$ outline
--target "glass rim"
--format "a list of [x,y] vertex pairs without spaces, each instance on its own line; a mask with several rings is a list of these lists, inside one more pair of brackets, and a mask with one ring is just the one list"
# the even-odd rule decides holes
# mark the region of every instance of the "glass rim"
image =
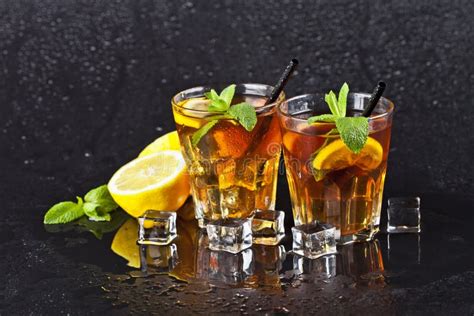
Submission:
[[[292,97],[281,102],[277,107],[277,112],[282,115],[291,119],[302,122],[307,122],[307,119],[304,119],[293,116],[287,112],[282,111],[282,106],[290,102],[310,96],[314,97],[317,96],[324,96],[324,93],[311,93],[309,94],[304,94]],[[386,111],[377,115],[368,117],[369,121],[372,121],[383,118],[390,115],[394,110],[394,104],[389,98],[381,97],[377,104],[382,101],[388,102],[388,107]],[[362,92],[350,92],[349,95],[356,95],[368,98],[370,98],[371,94]],[[316,122],[311,125],[318,124],[335,124],[330,122]]]
[[[179,105],[177,101],[176,101],[178,97],[184,94],[198,91],[207,89],[211,90],[211,86],[198,86],[186,89],[179,92],[174,95],[171,100],[172,106],[176,106],[177,108],[198,113],[217,113],[215,112],[211,112],[207,110],[190,109],[183,106]],[[270,108],[275,107],[278,103],[282,103],[286,95],[282,90],[276,101],[272,103],[263,106],[257,107],[253,106],[258,114],[265,112]],[[268,89],[273,90],[274,86],[258,83],[237,83],[236,86],[252,87],[257,88],[264,88]],[[261,96],[262,97],[271,97],[269,95]],[[215,84],[219,86],[224,84]],[[191,98],[186,98],[184,100],[188,100]],[[245,93],[240,95],[246,95]]]

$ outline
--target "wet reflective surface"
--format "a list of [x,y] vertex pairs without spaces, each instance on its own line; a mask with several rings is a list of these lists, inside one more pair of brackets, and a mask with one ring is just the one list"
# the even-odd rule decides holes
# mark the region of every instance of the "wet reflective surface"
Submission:
[[[312,313],[339,314],[474,314],[473,222],[474,188],[472,91],[467,88],[472,80],[472,1],[382,1],[367,3],[344,1],[87,1],[48,1],[2,1],[0,20],[0,202],[0,315],[58,314],[179,314],[220,312],[238,314]],[[273,84],[286,62],[297,54],[301,64],[285,91],[289,97],[304,93],[334,89],[346,80],[354,91],[370,91],[379,79],[387,82],[386,96],[396,103],[381,223],[386,224],[386,197],[421,196],[421,235],[377,235],[378,242],[342,249],[333,257],[310,262],[290,254],[291,237],[282,239],[286,254],[279,248],[251,247],[251,259],[214,256],[205,249],[198,253],[199,236],[192,226],[179,224],[176,248],[150,249],[143,255],[134,243],[136,222],[122,213],[114,214],[112,223],[101,224],[82,221],[77,225],[45,228],[41,221],[46,210],[57,202],[70,199],[108,181],[115,170],[132,159],[155,138],[175,128],[169,101],[177,91],[204,84],[252,81]],[[293,223],[285,175],[280,173],[276,207],[284,211],[287,236]],[[234,261],[243,271],[230,270],[218,264],[222,261]],[[146,261],[146,278],[140,267]]]
[[[167,246],[137,245],[138,221],[119,211],[113,215],[123,222],[116,230],[104,233],[101,240],[78,225],[46,226],[30,223],[26,224],[32,231],[34,240],[23,240],[25,244],[34,243],[39,248],[28,253],[33,257],[28,268],[31,282],[52,284],[51,296],[58,290],[65,295],[58,278],[70,281],[76,288],[71,292],[97,301],[96,306],[108,311],[132,313],[175,311],[184,313],[205,312],[266,313],[341,312],[351,309],[361,312],[368,307],[375,312],[426,312],[441,308],[440,302],[451,302],[441,310],[470,311],[472,300],[468,290],[474,285],[472,238],[468,216],[473,200],[457,199],[457,216],[453,217],[449,208],[440,198],[427,196],[424,200],[422,233],[389,235],[381,232],[374,241],[338,246],[338,253],[312,260],[291,253],[291,237],[289,233],[278,246],[256,245],[238,254],[213,251],[208,248],[208,238],[195,221],[178,217],[177,225],[178,237]],[[47,266],[49,260],[63,261],[61,266]],[[3,224],[3,229],[13,227],[14,223]],[[77,285],[77,278],[82,278],[85,284]],[[12,284],[7,282],[7,288],[11,291]],[[188,210],[193,206],[185,205]]]

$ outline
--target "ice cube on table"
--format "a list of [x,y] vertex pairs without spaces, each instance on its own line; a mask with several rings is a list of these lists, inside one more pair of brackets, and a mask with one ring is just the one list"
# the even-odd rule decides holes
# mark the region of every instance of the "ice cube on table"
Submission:
[[228,219],[230,218],[209,222],[207,225],[207,232],[209,239],[209,249],[217,251],[224,251],[232,253],[237,253],[252,246],[252,230],[251,226],[252,222],[252,218],[242,219]]
[[148,210],[143,215],[138,218],[139,226],[138,244],[161,245],[165,245],[170,243],[177,236],[176,225],[176,212],[159,211],[153,210]]
[[391,207],[416,208],[420,208],[420,198],[418,197],[393,197],[388,199],[388,206]]
[[269,210],[257,210],[254,215],[252,223],[252,229],[253,241],[255,244],[272,245],[277,245],[285,235],[284,222],[284,217],[285,213],[281,211]]
[[313,259],[329,254],[335,253],[337,252],[336,247],[335,234],[336,232],[335,227],[329,224],[328,224],[315,221],[310,223],[292,227],[293,243],[293,252],[300,255]]
[[405,197],[401,198],[399,197],[397,198],[388,198],[388,204],[387,213],[388,217],[387,232],[390,233],[419,233],[421,230],[420,221],[421,223],[420,204],[420,197]]

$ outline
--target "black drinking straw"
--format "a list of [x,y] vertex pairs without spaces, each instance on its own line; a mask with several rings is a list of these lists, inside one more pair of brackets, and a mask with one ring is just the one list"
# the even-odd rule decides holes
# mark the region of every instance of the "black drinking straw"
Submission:
[[370,117],[371,114],[375,108],[383,93],[386,87],[386,86],[385,82],[381,81],[379,81],[376,87],[370,97],[368,106],[365,109],[362,114],[362,116],[366,117]]
[[266,104],[270,104],[275,102],[278,98],[283,89],[288,81],[291,75],[294,71],[296,68],[298,64],[298,60],[296,59],[292,59],[284,71],[282,75],[272,91],[270,97],[266,103]]

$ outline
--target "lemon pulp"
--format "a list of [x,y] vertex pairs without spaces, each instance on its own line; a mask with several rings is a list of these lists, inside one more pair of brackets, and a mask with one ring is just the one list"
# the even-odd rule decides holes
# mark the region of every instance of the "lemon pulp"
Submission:
[[362,149],[358,154],[352,152],[344,143],[341,139],[338,139],[321,149],[315,157],[312,163],[313,168],[317,170],[340,170],[354,165],[359,167],[364,170],[372,170],[378,167],[382,161],[383,153],[383,149],[379,142],[373,138],[369,137],[366,143]]

